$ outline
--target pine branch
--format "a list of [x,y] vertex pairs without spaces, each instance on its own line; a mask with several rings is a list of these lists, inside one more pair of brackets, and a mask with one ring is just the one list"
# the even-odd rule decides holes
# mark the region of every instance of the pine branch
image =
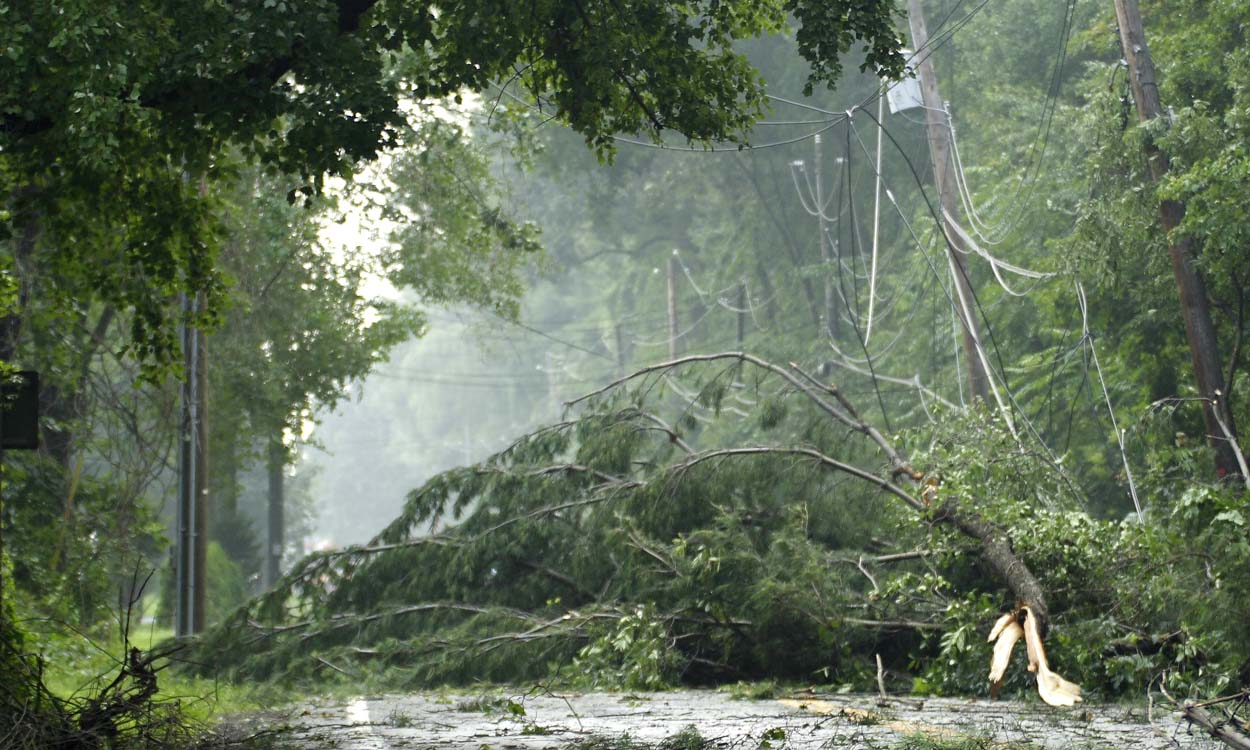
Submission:
[[814,460],[823,465],[854,476],[878,487],[901,499],[914,510],[923,513],[927,510],[926,504],[898,486],[889,481],[857,467],[834,459],[812,448],[801,447],[756,446],[713,450],[697,454],[669,469],[674,473],[680,473],[700,463],[720,458],[748,455],[790,455],[805,456]]
[[[803,394],[818,408],[846,426],[866,436],[882,450],[890,461],[892,469],[900,473],[905,472],[916,478],[920,476],[903,458],[894,446],[877,430],[861,418],[852,404],[835,387],[823,385],[792,362],[789,366],[800,374],[796,376],[787,369],[756,356],[743,352],[724,352],[715,354],[688,355],[639,369],[587,394],[565,403],[566,406],[573,406],[604,394],[640,377],[659,372],[666,372],[689,364],[729,360],[735,360],[752,365],[780,377]],[[837,406],[821,397],[820,390],[835,397]]]

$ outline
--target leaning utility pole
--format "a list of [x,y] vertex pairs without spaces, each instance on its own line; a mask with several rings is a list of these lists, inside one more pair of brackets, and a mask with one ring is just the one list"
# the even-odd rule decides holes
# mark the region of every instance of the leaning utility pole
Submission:
[[[1209,442],[1214,450],[1217,470],[1222,476],[1231,477],[1241,474],[1231,442],[1236,436],[1236,427],[1228,407],[1216,335],[1205,284],[1195,265],[1197,250],[1193,238],[1172,233],[1185,217],[1185,203],[1174,200],[1162,200],[1159,206],[1160,223],[1167,238],[1171,263],[1178,288],[1181,309],[1199,393],[1202,399],[1205,427]],[[1128,66],[1130,83],[1140,122],[1145,123],[1160,117],[1163,112],[1153,64],[1146,42],[1142,18],[1137,0],[1115,0],[1124,58]],[[1153,181],[1160,182],[1171,168],[1169,158],[1152,138],[1147,138],[1145,147]]]
[[958,235],[949,225],[959,214],[957,186],[949,161],[951,150],[950,135],[943,101],[940,96],[928,46],[928,35],[920,0],[908,0],[909,20],[915,49],[916,69],[921,86],[934,179],[938,192],[949,262],[954,278],[954,303],[962,324],[962,341],[972,398],[988,401],[990,395],[985,354],[980,342],[979,327],[973,308],[973,295],[963,255],[964,248]]

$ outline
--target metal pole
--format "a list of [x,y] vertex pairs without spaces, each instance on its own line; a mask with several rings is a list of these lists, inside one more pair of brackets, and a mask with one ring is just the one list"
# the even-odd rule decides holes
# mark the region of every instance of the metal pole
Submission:
[[880,218],[880,203],[882,184],[883,123],[886,95],[884,89],[878,97],[875,166],[875,177],[872,246],[872,250],[869,283],[869,297],[866,329],[863,346],[867,347],[871,336],[874,313],[878,258],[879,252]]
[[818,237],[820,257],[824,268],[824,314],[826,334],[834,339],[837,323],[834,300],[832,255],[827,231],[823,185],[822,137],[818,134],[813,137],[814,149],[814,160],[815,200],[818,222]]

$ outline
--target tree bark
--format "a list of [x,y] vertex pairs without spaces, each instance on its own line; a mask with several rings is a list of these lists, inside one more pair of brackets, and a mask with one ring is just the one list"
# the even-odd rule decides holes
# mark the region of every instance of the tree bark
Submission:
[[[1221,420],[1235,439],[1237,432],[1233,417],[1227,406],[1228,399],[1220,362],[1219,348],[1205,284],[1195,265],[1198,248],[1193,238],[1173,234],[1185,216],[1185,203],[1164,199],[1159,206],[1160,223],[1167,238],[1171,263],[1179,294],[1180,306],[1203,412],[1208,441],[1214,451],[1217,473],[1224,478],[1239,477],[1240,471],[1233,448],[1220,427]],[[1147,123],[1163,115],[1154,66],[1147,46],[1138,0],[1114,0],[1124,56],[1128,65],[1130,82],[1140,122]],[[1147,139],[1145,147],[1153,181],[1157,183],[1166,176],[1170,168],[1169,156],[1151,139]]]
[[980,542],[982,558],[993,572],[1004,582],[1022,604],[1030,607],[1037,620],[1040,634],[1045,635],[1049,625],[1049,613],[1042,586],[1025,563],[1013,550],[1010,538],[997,526],[978,515],[961,508],[951,500],[946,500],[939,507],[935,516],[936,521],[950,524],[965,535]]
[[1204,708],[1196,705],[1186,705],[1182,711],[1183,715],[1187,720],[1204,728],[1215,738],[1236,750],[1250,750],[1250,737],[1239,731],[1237,727],[1225,719],[1219,719]]

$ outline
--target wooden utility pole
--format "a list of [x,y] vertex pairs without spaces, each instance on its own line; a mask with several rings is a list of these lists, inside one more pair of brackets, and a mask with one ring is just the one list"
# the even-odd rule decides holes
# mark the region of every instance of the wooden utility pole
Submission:
[[[192,527],[193,551],[194,558],[192,584],[193,597],[191,627],[193,633],[202,633],[206,625],[208,518],[208,452],[209,446],[208,431],[207,356],[206,335],[198,327],[192,330],[195,341],[195,371],[192,376],[195,380],[194,457],[194,495]],[[206,305],[204,296],[202,292],[197,296],[196,309],[201,313]]]
[[281,564],[283,551],[285,546],[284,493],[285,448],[282,441],[282,432],[280,427],[277,432],[270,436],[267,454],[268,494],[268,528],[264,575],[264,584],[266,588],[274,586],[281,576]]
[[558,389],[555,377],[556,369],[556,365],[555,358],[549,348],[544,354],[544,360],[543,371],[546,377],[549,404],[552,410],[551,415],[553,419],[559,416],[561,409],[561,404],[559,398]]
[[192,323],[195,305],[191,296],[182,293],[181,306],[184,320],[181,329],[184,375],[180,390],[181,407],[179,437],[179,483],[176,522],[175,565],[175,636],[184,637],[194,633],[194,614],[196,598],[194,594],[195,567],[194,538],[195,506],[195,444],[197,433],[195,422],[196,414],[197,357],[195,329]]
[[618,375],[623,376],[626,374],[626,355],[624,342],[623,323],[618,322],[615,326],[615,336],[617,367]]
[[[4,563],[4,552],[3,535],[4,513],[3,480],[4,449],[0,446],[0,638],[6,637],[5,626],[6,610],[4,606],[4,571],[6,567]],[[0,422],[2,422],[2,415],[0,415]],[[2,428],[0,428],[0,434],[2,434]],[[7,362],[11,360],[3,360]]]
[[675,251],[668,261],[667,274],[667,310],[669,359],[675,359],[677,355],[677,339],[678,335],[676,291],[677,256]]
[[928,37],[921,0],[908,0],[909,19],[917,62],[916,69],[921,86],[934,179],[938,191],[949,261],[953,272],[956,311],[962,322],[962,341],[972,397],[988,401],[990,395],[989,382],[980,342],[979,327],[973,308],[973,296],[960,238],[948,225],[949,217],[959,217],[958,195],[954,172],[950,169],[951,144],[944,104],[939,92],[928,46]]
[[[1159,206],[1160,223],[1167,238],[1171,263],[1178,288],[1181,309],[1199,393],[1202,398],[1204,421],[1209,443],[1215,451],[1217,471],[1223,476],[1232,477],[1241,473],[1229,439],[1237,434],[1232,414],[1227,407],[1227,392],[1223,377],[1217,340],[1204,281],[1195,266],[1197,248],[1193,238],[1172,233],[1184,218],[1186,208],[1183,202],[1163,199]],[[1115,0],[1124,58],[1128,66],[1130,83],[1140,122],[1145,123],[1164,115],[1153,64],[1146,41],[1142,18],[1137,0]],[[1148,138],[1145,146],[1153,181],[1161,181],[1170,169],[1169,159],[1153,139]]]

